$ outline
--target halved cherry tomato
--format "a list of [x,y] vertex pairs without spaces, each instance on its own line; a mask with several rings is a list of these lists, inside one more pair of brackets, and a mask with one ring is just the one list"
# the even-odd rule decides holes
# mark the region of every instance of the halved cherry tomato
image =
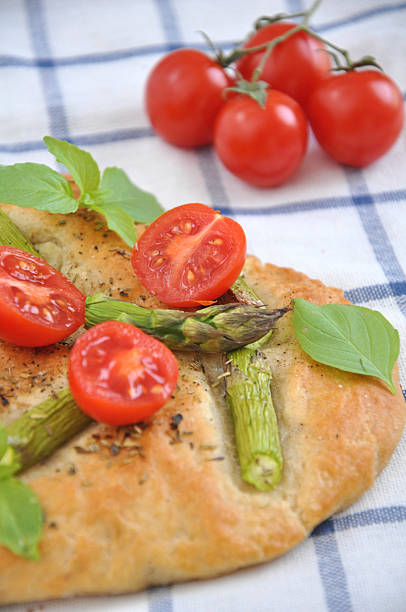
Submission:
[[[317,85],[330,75],[331,61],[330,57],[325,50],[325,45],[306,32],[301,31],[275,46],[260,75],[260,79],[269,83],[271,87],[289,95],[305,107],[309,95]],[[275,22],[261,28],[244,44],[244,48],[254,47],[268,42],[292,29],[296,24],[285,22]],[[263,50],[255,53],[246,54],[237,63],[237,69],[245,79],[250,80],[254,71],[260,62],[265,51]]]
[[84,412],[96,420],[113,425],[123,425],[140,421],[156,412],[167,400],[175,388],[178,375],[177,361],[173,353],[160,341],[146,334],[134,326],[126,323],[114,321],[106,321],[87,330],[76,342],[70,354],[69,369],[69,383],[72,396]]
[[42,259],[14,247],[1,245],[0,250],[0,338],[20,346],[45,346],[66,338],[84,323],[85,314],[85,296],[65,277]]
[[232,85],[234,81],[227,74],[220,65],[204,53],[195,49],[178,49],[166,55],[154,68],[149,75],[146,86],[145,97],[146,110],[152,125],[157,134],[172,144],[181,147],[196,147],[211,143],[213,136],[213,127],[216,115],[221,107],[225,102],[223,95],[224,89]]
[[239,275],[246,257],[246,238],[242,227],[235,221],[222,215],[208,206],[198,203],[192,203],[173,208],[162,215],[151,224],[134,245],[132,256],[132,264],[136,273],[147,289],[165,303],[180,307],[190,307],[219,297],[232,285]]

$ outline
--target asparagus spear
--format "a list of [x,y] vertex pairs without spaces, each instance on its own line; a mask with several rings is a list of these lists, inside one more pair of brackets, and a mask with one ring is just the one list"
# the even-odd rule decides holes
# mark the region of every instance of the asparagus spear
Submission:
[[234,303],[210,306],[193,313],[176,310],[158,309],[148,309],[129,302],[111,299],[100,293],[86,299],[86,326],[90,327],[105,320],[124,320],[136,326],[159,339],[173,350],[185,350],[211,352],[224,352],[232,350],[253,342],[264,336],[288,309],[281,309],[270,310],[264,306],[260,307]]
[[[172,350],[201,350],[207,352],[219,352],[232,350],[253,342],[265,335],[273,326],[277,319],[284,314],[287,310],[270,310],[263,306],[258,308],[259,301],[251,301],[251,305],[246,303],[238,305],[234,304],[215,305],[193,313],[174,310],[155,309],[151,310],[131,303],[118,300],[112,300],[100,293],[86,299],[86,326],[90,327],[102,321],[117,319],[123,314],[129,315],[124,319],[164,342]],[[0,244],[12,245],[37,255],[34,248],[8,216],[0,208]],[[246,291],[244,281],[240,280],[235,284],[241,294]]]
[[[269,338],[271,331],[260,340],[237,350],[227,353],[227,362],[229,375],[226,379],[226,393],[228,406],[232,412],[237,450],[241,469],[242,478],[260,490],[269,490],[276,486],[280,480],[282,472],[283,461],[279,439],[277,419],[273,405],[271,393],[271,383],[272,375],[261,347],[265,345]],[[234,284],[231,290],[237,299],[251,300],[261,303],[259,299],[244,281],[241,286]]]
[[32,244],[28,241],[22,233],[4,211],[0,207],[0,244],[3,245],[13,246],[22,250],[24,250],[30,253],[38,256],[38,252],[34,248]]
[[8,439],[8,443],[15,451],[14,461],[19,464],[20,470],[24,470],[49,456],[55,450],[68,440],[81,431],[93,421],[75,403],[68,389],[64,389],[56,398],[49,398],[32,408],[5,428]]

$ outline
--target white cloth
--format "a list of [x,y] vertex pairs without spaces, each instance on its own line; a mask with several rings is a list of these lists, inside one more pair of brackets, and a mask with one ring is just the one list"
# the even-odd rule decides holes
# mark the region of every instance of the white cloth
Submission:
[[[124,168],[137,185],[154,193],[166,209],[187,202],[206,202],[235,217],[246,229],[249,251],[265,261],[295,268],[328,284],[343,287],[349,300],[381,311],[400,332],[404,350],[406,343],[406,133],[385,157],[362,171],[345,169],[328,158],[312,140],[303,165],[291,181],[276,189],[256,189],[241,182],[223,168],[210,148],[189,152],[171,147],[152,133],[143,106],[144,83],[151,67],[166,51],[180,45],[206,45],[197,30],[205,30],[215,42],[228,46],[244,37],[258,15],[302,10],[301,0],[224,0],[217,2],[196,0],[0,0],[0,164],[30,161],[54,164],[41,141],[45,134],[68,139],[91,152],[101,167],[114,165]],[[401,612],[406,610],[406,445],[404,436],[390,463],[371,490],[347,511],[324,522],[306,542],[276,561],[213,580],[184,584],[121,597],[89,598],[43,604],[42,610],[63,612],[72,610],[122,612],[207,612],[301,612]],[[406,3],[382,0],[324,1],[312,22],[321,33],[352,51],[352,56],[374,55],[405,92],[406,86]],[[406,387],[406,352],[400,356],[402,387]],[[14,612],[27,611],[26,604],[7,607]]]

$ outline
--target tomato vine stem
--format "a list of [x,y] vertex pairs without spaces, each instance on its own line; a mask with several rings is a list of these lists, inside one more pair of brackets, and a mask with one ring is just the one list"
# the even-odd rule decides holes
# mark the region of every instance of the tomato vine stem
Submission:
[[256,83],[260,77],[267,61],[275,46],[286,40],[296,33],[303,30],[308,32],[308,23],[311,17],[320,4],[322,0],[315,0],[309,9],[304,13],[302,22],[290,30],[276,37],[270,42],[265,44],[265,52],[253,74],[251,82]]

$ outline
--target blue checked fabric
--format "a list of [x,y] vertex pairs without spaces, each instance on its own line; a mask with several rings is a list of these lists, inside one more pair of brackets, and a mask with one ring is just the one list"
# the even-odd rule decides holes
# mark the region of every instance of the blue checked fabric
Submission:
[[[347,169],[331,161],[312,140],[303,165],[293,179],[278,189],[258,190],[240,182],[222,167],[210,148],[187,152],[167,145],[152,133],[143,106],[143,89],[148,72],[161,56],[175,47],[190,45],[207,48],[198,30],[205,30],[214,41],[226,47],[243,38],[259,15],[303,10],[302,0],[224,0],[217,2],[194,0],[0,0],[0,165],[26,161],[53,164],[41,140],[45,134],[67,139],[89,150],[101,166],[116,165],[125,169],[136,184],[156,194],[166,209],[185,202],[207,202],[238,220],[247,232],[249,252],[278,265],[296,268],[331,285],[342,287],[350,301],[381,311],[400,332],[403,344],[400,362],[403,390],[406,386],[406,141],[405,132],[388,155],[363,171]],[[371,490],[345,512],[330,519],[318,527],[307,541],[277,561],[218,579],[160,588],[129,596],[81,599],[43,604],[42,611],[193,612],[405,612],[406,606],[406,445],[404,436],[390,463]],[[312,21],[318,31],[351,51],[354,57],[373,54],[405,93],[406,87],[406,2],[375,0],[325,0]],[[27,611],[27,605],[8,607],[14,612]]]

